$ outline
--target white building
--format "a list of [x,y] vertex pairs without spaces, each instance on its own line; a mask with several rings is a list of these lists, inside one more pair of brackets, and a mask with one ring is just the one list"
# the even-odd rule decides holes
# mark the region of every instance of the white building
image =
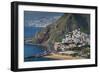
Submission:
[[83,46],[87,44],[90,45],[90,40],[89,35],[86,34],[82,32],[80,32],[80,29],[77,29],[73,30],[70,34],[66,34],[65,37],[65,38],[62,39],[62,43],[71,43],[78,44],[79,43],[80,44],[79,47]]

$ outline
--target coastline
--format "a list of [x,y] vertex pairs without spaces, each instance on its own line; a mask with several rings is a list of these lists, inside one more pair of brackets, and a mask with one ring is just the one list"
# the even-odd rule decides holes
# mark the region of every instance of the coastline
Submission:
[[[34,55],[35,59],[37,57],[42,57],[52,59],[63,60],[67,60],[80,59],[86,59],[83,57],[77,56],[73,56],[69,54],[75,54],[76,52],[69,51],[72,53],[70,53],[66,52],[68,53],[64,52],[60,52],[56,53],[58,52],[53,53],[55,52],[47,53],[46,52],[40,55]],[[28,42],[26,43],[25,41],[25,44],[31,45],[35,46],[35,45],[43,47],[45,46],[38,44],[33,44]],[[45,50],[46,50],[46,49],[45,48]]]
[[58,54],[50,54],[52,55],[43,56],[46,58],[55,59],[62,60],[66,60],[79,59],[83,59],[83,58],[76,56],[78,57],[74,57],[70,55],[66,55]]

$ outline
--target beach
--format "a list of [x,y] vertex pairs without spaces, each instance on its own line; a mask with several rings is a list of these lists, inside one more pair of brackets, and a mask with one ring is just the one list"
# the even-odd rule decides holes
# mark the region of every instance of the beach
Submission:
[[50,54],[52,55],[43,56],[46,58],[54,59],[63,60],[68,60],[77,59],[81,59],[83,58],[76,56],[77,57],[70,56],[72,55],[68,55],[56,54]]

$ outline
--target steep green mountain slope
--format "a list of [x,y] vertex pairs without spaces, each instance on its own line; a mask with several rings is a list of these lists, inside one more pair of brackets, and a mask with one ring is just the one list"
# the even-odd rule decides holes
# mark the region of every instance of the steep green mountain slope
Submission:
[[56,42],[61,42],[62,38],[64,38],[65,34],[72,31],[73,30],[78,29],[76,28],[80,28],[80,29],[82,32],[90,34],[89,31],[90,33],[90,23],[89,19],[90,21],[89,15],[75,14],[64,14],[64,15],[60,17],[57,21],[49,25],[44,29],[40,32],[36,34],[36,36],[32,38],[32,43],[35,44],[33,43],[37,44],[41,44],[44,45],[48,47],[48,44],[50,46],[51,44],[51,46]]

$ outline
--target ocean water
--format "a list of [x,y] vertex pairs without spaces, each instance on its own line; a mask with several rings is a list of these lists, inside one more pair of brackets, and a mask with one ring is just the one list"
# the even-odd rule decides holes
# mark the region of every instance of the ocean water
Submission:
[[34,45],[26,44],[24,44],[24,57],[26,58],[31,56],[43,54],[45,51],[42,47]]
[[24,38],[30,38],[34,36],[35,36],[36,33],[40,31],[42,31],[40,30],[44,28],[41,27],[24,27]]
[[[44,48],[40,46],[35,45],[27,44],[24,43],[24,60],[25,62],[32,61],[45,61],[52,60],[47,58],[41,57],[32,57],[35,55],[39,55],[43,54],[46,50],[44,50]],[[34,36],[37,32],[42,31],[40,30],[44,28],[36,27],[25,27],[24,30],[24,38],[29,38],[34,37]]]

